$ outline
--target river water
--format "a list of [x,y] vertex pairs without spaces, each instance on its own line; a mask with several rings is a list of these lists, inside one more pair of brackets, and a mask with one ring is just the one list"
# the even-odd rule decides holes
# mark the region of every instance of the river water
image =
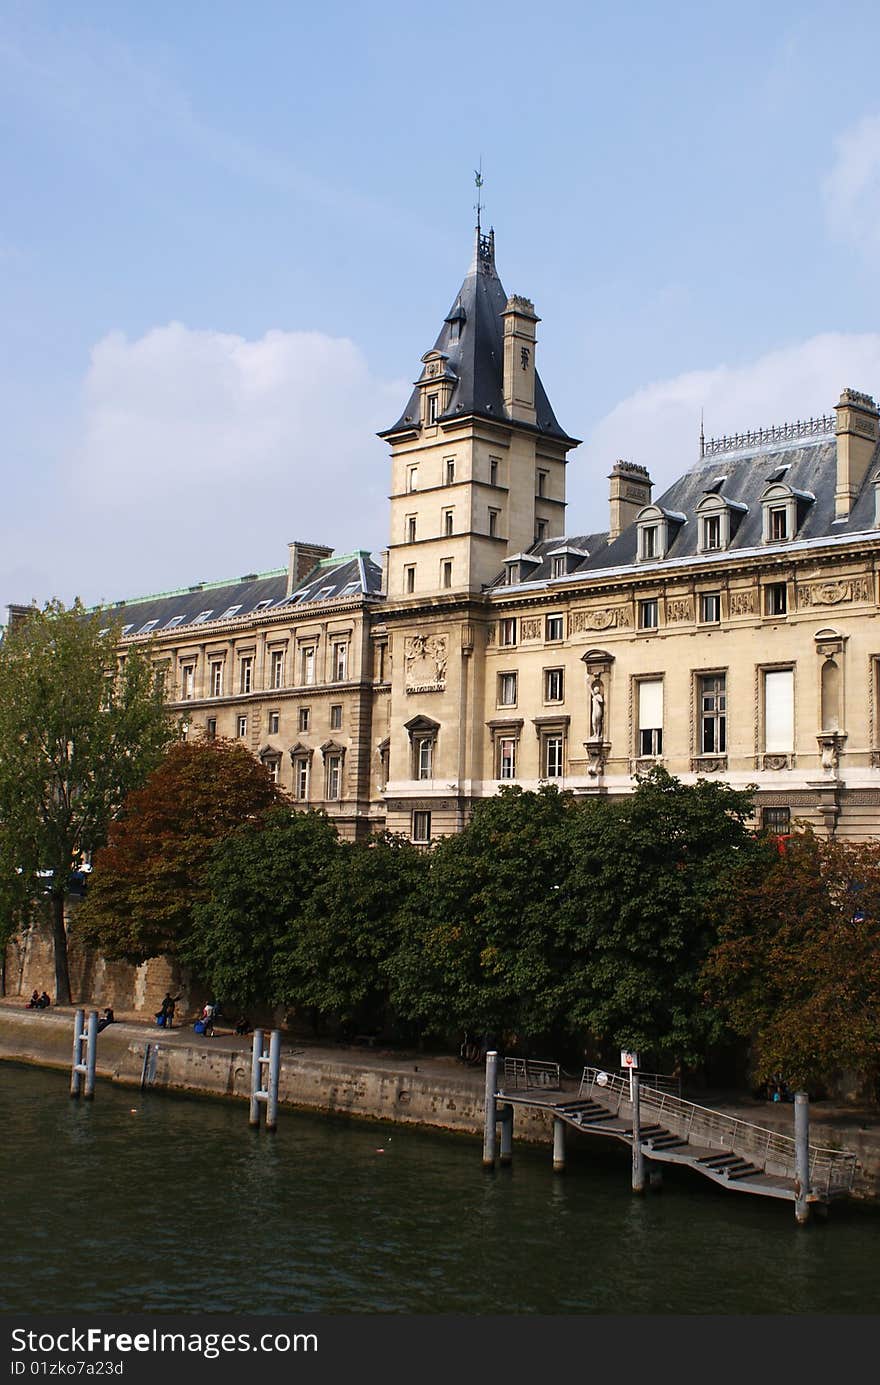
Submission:
[[880,1216],[875,1208],[836,1206],[828,1220],[797,1229],[790,1204],[725,1192],[685,1171],[666,1171],[663,1192],[636,1199],[629,1191],[629,1158],[623,1146],[572,1138],[567,1174],[553,1177],[549,1148],[515,1145],[513,1170],[484,1175],[479,1142],[471,1137],[281,1110],[275,1138],[248,1130],[246,1103],[124,1089],[99,1080],[94,1104],[71,1101],[64,1074],[0,1061],[0,1178],[5,1214],[0,1248],[0,1310],[261,1313],[783,1313],[877,1313],[880,1309],[877,1251]]

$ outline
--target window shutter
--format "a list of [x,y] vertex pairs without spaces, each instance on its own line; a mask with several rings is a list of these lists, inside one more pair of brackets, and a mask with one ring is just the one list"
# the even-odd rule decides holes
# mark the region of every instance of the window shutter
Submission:
[[661,729],[663,725],[663,685],[662,680],[652,680],[639,682],[639,730]]
[[765,673],[765,750],[770,753],[790,753],[793,749],[793,670],[782,670]]

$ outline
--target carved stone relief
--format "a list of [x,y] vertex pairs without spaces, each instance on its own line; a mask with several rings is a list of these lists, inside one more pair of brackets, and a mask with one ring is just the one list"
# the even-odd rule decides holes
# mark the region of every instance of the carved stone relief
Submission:
[[690,598],[676,598],[667,601],[667,621],[671,623],[688,622],[693,620],[693,607]]
[[870,589],[868,577],[856,576],[802,585],[797,587],[797,601],[798,609],[805,609],[815,606],[835,605],[845,602],[870,600]]
[[405,637],[404,657],[405,673],[405,691],[409,694],[445,690],[447,662],[447,635],[411,635]]
[[571,613],[569,625],[570,633],[575,634],[587,631],[604,630],[615,628],[628,628],[631,623],[629,608],[624,606],[576,610]]
[[789,768],[789,756],[786,754],[765,754],[763,757],[762,766],[764,770],[775,771],[783,770]]
[[538,618],[522,618],[520,626],[520,637],[522,641],[539,639],[541,635],[541,620]]
[[691,758],[691,771],[700,774],[716,773],[726,771],[727,767],[727,760],[726,756],[716,757],[701,756]]
[[730,593],[730,616],[740,616],[755,613],[755,593],[751,590],[736,590]]

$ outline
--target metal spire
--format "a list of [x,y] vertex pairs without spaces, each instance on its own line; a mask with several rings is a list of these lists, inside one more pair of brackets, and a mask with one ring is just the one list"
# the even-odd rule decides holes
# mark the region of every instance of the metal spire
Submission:
[[482,209],[481,194],[481,190],[483,185],[482,168],[482,156],[480,156],[479,165],[478,169],[474,171],[477,190],[477,202],[475,208],[477,216],[477,230],[479,235],[481,228],[481,213]]

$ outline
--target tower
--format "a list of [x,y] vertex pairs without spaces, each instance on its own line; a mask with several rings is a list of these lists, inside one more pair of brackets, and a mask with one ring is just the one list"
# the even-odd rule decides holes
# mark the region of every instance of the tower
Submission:
[[391,513],[387,595],[392,600],[480,592],[500,572],[505,558],[564,533],[566,455],[577,443],[558,424],[536,369],[537,315],[529,299],[506,295],[496,270],[494,232],[485,235],[476,227],[473,261],[432,348],[421,357],[421,371],[400,419],[379,435],[390,443],[392,466]]

